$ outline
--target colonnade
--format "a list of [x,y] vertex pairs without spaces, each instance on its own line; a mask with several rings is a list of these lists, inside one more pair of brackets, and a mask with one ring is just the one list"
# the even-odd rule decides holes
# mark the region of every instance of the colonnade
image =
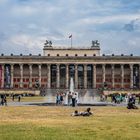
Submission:
[[[51,64],[46,64],[47,66],[47,88],[51,88]],[[62,64],[56,64],[56,88],[60,88],[60,65]],[[93,75],[92,80],[93,78],[92,87],[92,88],[96,88],[96,81],[97,83],[96,74],[97,68],[95,67],[99,64],[92,64],[93,71],[92,69],[93,74],[91,75]],[[68,88],[69,88],[69,81],[70,77],[69,72],[69,65],[71,64],[65,64],[66,70],[66,78],[65,87]],[[74,78],[75,80],[75,87],[77,90],[78,86],[78,65],[80,64],[74,64],[75,70]],[[130,88],[133,88],[133,81],[134,83],[133,76],[133,68],[134,64],[129,64],[130,72]],[[87,65],[89,64],[82,64],[84,69],[84,88],[87,89]],[[112,88],[114,88],[115,83],[114,79],[115,73],[115,64],[110,64],[111,66],[111,72],[112,84]],[[121,76],[121,88],[124,88],[124,65],[126,64],[120,64]],[[33,71],[32,68],[33,64],[29,64],[29,87],[32,88],[32,75]],[[19,64],[20,66],[20,88],[23,88],[23,65],[25,64]],[[106,82],[106,64],[102,64],[102,83]],[[14,74],[13,76],[14,69],[14,65],[12,64],[10,64],[11,68],[10,73],[11,71],[11,83],[10,87],[13,88],[13,80]],[[39,74],[38,72],[39,82],[40,87],[41,85],[41,70],[42,66],[43,65],[39,64],[38,65]],[[0,65],[2,66],[2,79],[1,88],[4,88],[4,65]],[[139,74],[140,72],[140,64],[139,66]],[[140,73],[139,75],[139,80],[140,78]],[[140,88],[140,85],[139,86]]]

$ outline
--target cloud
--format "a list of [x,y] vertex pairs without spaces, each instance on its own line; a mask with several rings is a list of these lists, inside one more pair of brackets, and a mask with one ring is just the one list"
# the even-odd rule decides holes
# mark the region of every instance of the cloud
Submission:
[[15,16],[30,16],[34,14],[36,14],[37,10],[35,7],[27,6],[14,6],[11,11],[13,12],[11,13]]
[[137,18],[137,19],[130,21],[130,23],[125,24],[123,28],[125,30],[131,32],[136,31],[140,31],[140,18]]
[[73,45],[78,46],[82,46],[86,47],[91,45],[91,40],[99,40],[101,43],[101,49],[103,53],[128,53],[133,52],[136,54],[140,54],[139,44],[140,28],[140,5],[139,0],[131,1],[133,0],[105,0],[107,1],[101,0],[64,0],[27,0],[0,0],[0,20],[1,18],[0,27],[0,48],[2,53],[15,53],[19,54],[22,52],[29,54],[30,52],[35,53],[42,52],[43,44],[46,39],[52,40],[53,44],[54,45],[69,46],[70,42],[68,38],[69,34],[73,34]]
[[0,5],[6,4],[8,0],[0,0]]

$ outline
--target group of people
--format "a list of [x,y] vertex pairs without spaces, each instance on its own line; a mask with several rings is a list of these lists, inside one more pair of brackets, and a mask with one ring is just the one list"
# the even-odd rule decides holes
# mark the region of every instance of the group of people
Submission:
[[[137,109],[139,108],[135,105],[136,103],[136,95],[134,94],[125,94],[127,95],[123,94],[125,95],[117,94],[112,94],[111,97],[111,102],[117,103],[118,104],[124,101],[126,102],[128,110],[129,109]],[[139,105],[140,103],[140,96],[139,96],[138,100],[139,98],[138,103]]]
[[138,100],[138,102],[136,103],[140,104],[140,95],[137,95],[137,96],[134,94],[128,93],[130,94],[121,94],[115,93],[117,94],[111,94],[110,96],[111,98],[111,102],[114,103],[119,104],[123,102],[125,102],[127,105],[129,101],[129,97],[130,99],[132,97],[135,103],[137,98]]
[[74,92],[69,92],[68,95],[68,105],[72,105],[72,107],[75,107],[77,105],[78,99],[78,93]]
[[57,93],[56,96],[56,105],[63,105],[64,103],[64,96],[66,96],[62,93]]
[[75,92],[71,92],[67,93],[57,93],[56,96],[56,105],[63,105],[65,101],[65,105],[66,104],[70,106],[75,107],[77,104],[78,98],[78,94]]
[[124,101],[125,97],[127,97],[127,95],[116,94],[112,94],[111,97],[111,102],[113,102],[119,104]]
[[19,99],[18,100],[19,103],[21,100],[21,95],[12,95],[12,101],[15,101],[15,98]]
[[90,110],[91,110],[91,108],[87,108],[86,111],[82,112],[78,112],[78,110],[76,110],[70,115],[73,116],[89,116],[93,114]]
[[[3,94],[1,95],[0,96],[0,105],[2,106],[6,105],[4,106],[7,106],[7,96],[9,95]],[[16,97],[19,103],[21,99],[21,95],[13,95],[11,96],[12,98],[12,102],[13,100],[14,102]]]

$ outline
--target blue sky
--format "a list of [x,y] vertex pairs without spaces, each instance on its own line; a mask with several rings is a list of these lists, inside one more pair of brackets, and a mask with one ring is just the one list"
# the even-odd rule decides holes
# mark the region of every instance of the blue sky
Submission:
[[91,40],[99,40],[101,47],[102,53],[109,54],[120,54],[124,53],[124,54],[128,55],[132,53],[135,55],[140,55],[140,0],[76,0],[0,0],[0,53],[9,54],[21,54],[19,53],[27,54],[31,53],[36,54],[42,53],[43,45],[46,40],[52,40],[54,46],[61,46],[70,47],[70,40],[68,37],[71,33],[73,36],[73,46],[84,47],[91,47]]

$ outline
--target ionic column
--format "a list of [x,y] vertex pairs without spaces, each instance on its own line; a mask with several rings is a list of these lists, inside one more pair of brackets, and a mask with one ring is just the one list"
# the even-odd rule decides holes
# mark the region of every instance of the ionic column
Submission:
[[23,88],[23,64],[20,64],[20,88]]
[[30,64],[29,67],[30,76],[29,81],[29,87],[32,88],[32,64]]
[[94,64],[93,67],[93,88],[96,88],[96,64]]
[[133,88],[133,64],[130,64],[130,88]]
[[70,88],[69,87],[69,66],[70,65],[66,64],[66,89]]
[[139,65],[139,89],[140,87],[140,63]]
[[102,77],[103,75],[102,79],[104,81],[102,81],[104,84],[105,80],[105,64],[103,64],[102,67],[102,73],[103,71],[102,75],[103,73]]
[[41,87],[41,64],[38,65],[39,71],[39,87]]
[[79,65],[75,64],[75,89],[79,88],[78,87],[78,66]]
[[50,85],[50,76],[51,72],[50,69],[51,65],[49,63],[47,66],[47,80],[48,78],[47,83],[47,87],[49,90],[51,86]]
[[2,64],[2,81],[1,88],[4,88],[4,71],[5,73],[4,68],[4,64]]
[[60,88],[60,66],[61,65],[57,64],[57,83],[56,87],[59,88]]
[[88,65],[84,64],[84,88],[87,89],[87,66]]
[[11,81],[10,88],[13,88],[13,72],[14,66],[15,65],[11,64]]
[[114,64],[112,64],[111,67],[112,79],[112,88],[114,88]]
[[124,88],[124,66],[125,65],[121,64],[121,88]]

